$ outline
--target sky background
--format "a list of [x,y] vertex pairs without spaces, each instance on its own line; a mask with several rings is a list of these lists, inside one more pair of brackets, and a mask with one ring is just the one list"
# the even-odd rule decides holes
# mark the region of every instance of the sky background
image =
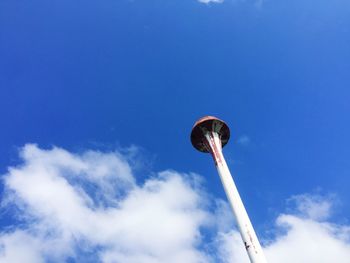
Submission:
[[[3,247],[5,236],[14,231],[23,230],[31,232],[30,220],[21,218],[13,207],[42,207],[41,202],[32,204],[11,179],[17,176],[9,167],[14,167],[25,172],[35,158],[25,152],[38,152],[52,159],[53,146],[71,156],[78,156],[89,168],[92,160],[84,157],[87,152],[116,153],[115,162],[121,162],[131,169],[131,185],[142,188],[145,183],[159,176],[159,172],[172,170],[179,178],[185,178],[185,174],[196,173],[202,179],[200,192],[186,179],[182,182],[200,196],[204,195],[211,200],[227,200],[210,156],[197,152],[192,148],[189,137],[193,122],[205,115],[214,115],[226,121],[231,129],[231,139],[224,152],[246,207],[259,236],[267,240],[273,240],[279,232],[272,230],[281,213],[303,213],[316,223],[322,219],[341,227],[350,225],[350,160],[350,2],[346,0],[308,0],[280,1],[226,0],[222,2],[201,3],[195,0],[120,0],[116,1],[70,0],[0,0],[0,162],[2,209],[0,220]],[[92,253],[97,257],[99,248],[87,249],[79,245],[74,255],[56,257],[72,262],[84,262],[83,256]],[[312,216],[304,209],[306,204],[319,207],[327,206],[327,216]],[[202,244],[216,239],[212,233],[221,229],[202,230]],[[96,202],[94,188],[89,188],[83,179],[79,179],[83,190]],[[66,166],[55,159],[53,166],[60,171]],[[108,198],[103,196],[104,207],[114,207]],[[66,175],[58,174],[74,187],[77,179],[68,180]],[[217,209],[211,205],[206,211],[215,215]],[[200,252],[205,248],[197,242],[194,246]],[[213,262],[226,262],[217,255]],[[27,217],[44,218],[32,212]],[[108,262],[129,262],[119,258]],[[29,188],[31,181],[23,181]],[[123,190],[117,189],[118,194],[123,195]],[[297,203],[292,209],[289,202]],[[43,160],[40,167],[47,167]],[[123,167],[116,176],[123,174]]]

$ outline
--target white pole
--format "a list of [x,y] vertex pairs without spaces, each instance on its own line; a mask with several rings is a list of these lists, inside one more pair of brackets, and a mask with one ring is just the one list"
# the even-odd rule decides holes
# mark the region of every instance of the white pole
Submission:
[[267,263],[260,244],[249,218],[238,191],[223,155],[222,150],[221,140],[219,134],[214,131],[208,131],[204,134],[208,142],[209,149],[213,157],[228,199],[232,208],[238,227],[246,249],[251,263]]

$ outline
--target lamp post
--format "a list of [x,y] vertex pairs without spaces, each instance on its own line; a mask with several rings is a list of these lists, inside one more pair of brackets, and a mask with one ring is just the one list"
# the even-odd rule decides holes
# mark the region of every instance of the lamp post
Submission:
[[230,130],[225,122],[213,116],[207,116],[198,120],[193,127],[191,134],[191,142],[194,147],[201,152],[207,153],[211,153],[228,199],[234,214],[239,230],[251,263],[267,263],[262,249],[247,213],[226,162],[223,154],[222,149],[228,142],[230,135]]

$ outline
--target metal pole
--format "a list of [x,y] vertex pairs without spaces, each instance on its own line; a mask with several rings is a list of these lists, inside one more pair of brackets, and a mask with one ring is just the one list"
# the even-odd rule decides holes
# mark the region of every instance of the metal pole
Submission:
[[206,145],[214,160],[223,185],[235,217],[242,238],[249,257],[252,263],[267,263],[260,244],[249,218],[240,196],[238,191],[223,155],[222,150],[222,143],[219,134],[215,131],[204,131],[204,135],[207,141]]

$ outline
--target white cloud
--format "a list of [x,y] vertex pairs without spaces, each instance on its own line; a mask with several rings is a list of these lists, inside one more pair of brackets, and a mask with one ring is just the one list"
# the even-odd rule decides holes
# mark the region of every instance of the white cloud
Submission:
[[[191,184],[190,177],[186,178],[177,173],[169,171],[163,172],[156,177],[148,180],[141,186],[137,185],[128,164],[119,153],[102,153],[89,151],[79,155],[70,153],[62,149],[43,150],[34,145],[26,145],[21,152],[23,164],[15,168],[10,168],[4,179],[9,199],[20,207],[26,226],[11,232],[3,232],[0,239],[2,250],[0,254],[0,261],[24,262],[13,257],[17,248],[22,250],[27,262],[43,262],[55,249],[56,257],[60,261],[74,254],[69,247],[84,245],[86,250],[99,247],[100,259],[106,262],[207,262],[206,255],[195,248],[201,240],[200,228],[208,223],[209,215],[204,208],[199,193]],[[129,190],[120,197],[121,186]],[[55,248],[54,243],[60,243],[60,249]],[[26,242],[28,238],[34,242]],[[19,235],[26,238],[18,238]]]
[[[238,232],[232,226],[232,215],[226,202],[219,200],[213,200],[206,194],[201,185],[201,176],[181,174],[174,171],[161,172],[148,179],[141,185],[136,181],[128,158],[117,152],[104,153],[95,151],[87,151],[80,154],[74,154],[60,148],[45,150],[39,148],[35,145],[27,145],[21,149],[22,164],[8,169],[8,173],[3,176],[6,194],[3,206],[16,207],[16,213],[11,215],[14,223],[0,232],[0,262],[11,263],[65,262],[69,257],[79,262],[134,263],[183,262],[189,263],[236,262],[249,262]],[[331,212],[333,198],[300,194],[291,198],[297,210],[286,214],[282,214],[276,219],[275,238],[266,241],[265,250],[269,263],[290,262],[307,263],[349,262],[350,254],[350,227],[327,222]]]
[[295,202],[296,207],[296,211],[299,212],[299,216],[305,216],[308,218],[313,219],[318,221],[328,219],[331,214],[332,207],[336,201],[334,196],[331,195],[327,196],[321,196],[316,194],[312,195],[308,194],[299,195],[293,196],[288,200],[291,202]]
[[0,238],[0,243],[2,246],[1,257],[0,255],[1,262],[7,263],[20,262],[44,262],[40,253],[39,252],[41,244],[34,238],[23,231],[18,230],[10,234],[3,234]]
[[272,262],[280,262],[293,263],[291,262],[307,263],[311,262],[326,263],[333,262],[348,263],[350,258],[349,229],[345,227],[328,223],[317,222],[311,219],[304,219],[290,215],[281,215],[277,220],[277,226],[288,230],[287,234],[278,237],[271,245],[266,248],[266,252],[268,259]]
[[199,2],[207,4],[212,3],[222,3],[225,1],[223,0],[198,0]]
[[225,263],[233,263],[237,262],[242,263],[249,263],[249,259],[247,255],[246,251],[243,245],[242,244],[242,240],[240,235],[238,231],[234,230],[232,230],[228,232],[219,232],[216,239],[215,244],[217,248],[217,252],[218,256],[220,262]]
[[[331,215],[331,205],[330,201],[334,198],[308,195],[299,195],[292,198],[295,204],[297,210],[295,214],[281,214],[276,221],[276,227],[274,230],[277,236],[273,239],[268,241],[264,249],[268,263],[277,263],[281,262],[288,263],[326,263],[333,262],[348,263],[350,258],[350,227],[322,221]],[[237,231],[231,231],[233,232],[221,234],[218,239],[218,245],[220,254],[223,262],[236,262],[249,263],[249,259],[245,254],[245,250],[240,244],[241,241]]]

